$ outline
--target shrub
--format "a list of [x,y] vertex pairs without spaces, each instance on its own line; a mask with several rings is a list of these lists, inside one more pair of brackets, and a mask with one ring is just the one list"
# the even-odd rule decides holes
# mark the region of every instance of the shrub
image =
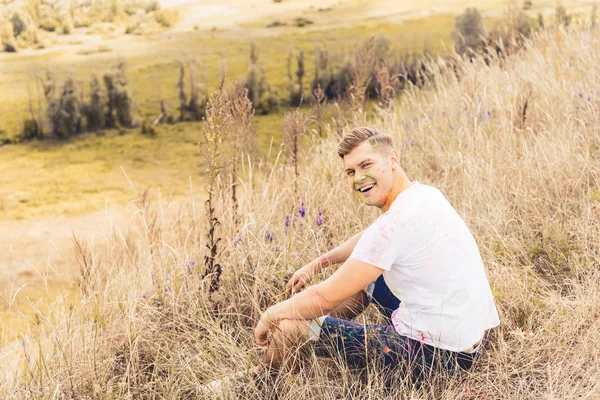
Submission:
[[86,120],[86,128],[90,131],[97,131],[105,127],[106,101],[101,89],[100,83],[96,75],[93,75],[90,82],[90,102],[83,109],[83,114]]
[[267,81],[264,69],[259,64],[258,60],[259,54],[259,50],[255,43],[251,43],[250,52],[250,64],[244,85],[248,90],[248,96],[257,112],[264,115],[276,110],[279,105],[279,99]]
[[48,17],[44,17],[39,23],[38,27],[43,30],[50,32],[54,32],[58,30],[60,27],[60,22],[55,19],[50,18]]
[[205,115],[206,102],[207,100],[206,86],[198,81],[196,63],[193,61],[187,63],[189,71],[189,102],[187,99],[187,95],[185,90],[186,84],[185,76],[186,64],[180,61],[179,63],[180,69],[180,75],[177,86],[180,103],[179,110],[180,114],[179,121],[200,121]]
[[151,1],[147,1],[144,6],[144,11],[147,13],[158,11],[160,10],[160,4],[158,1],[154,0],[149,0]]
[[152,124],[152,122],[147,119],[144,119],[141,125],[140,133],[143,135],[148,136],[152,136],[150,137],[156,136],[156,130]]
[[172,10],[159,10],[154,12],[154,17],[157,22],[164,27],[168,28],[172,26],[177,22],[178,16],[177,12]]
[[313,21],[302,17],[299,17],[294,20],[294,24],[298,27],[303,27],[307,25],[313,24]]
[[285,26],[288,25],[284,22],[282,22],[278,20],[275,20],[267,25],[266,27],[269,28]]
[[25,22],[21,14],[15,12],[11,18],[11,23],[13,27],[13,33],[15,37],[17,37],[23,32],[27,29],[26,23]]
[[455,31],[451,34],[455,42],[455,49],[459,54],[463,54],[470,50],[478,52],[485,47],[485,39],[487,35],[482,16],[481,15],[477,8],[467,8],[464,13],[456,17],[455,22]]
[[125,73],[125,64],[121,61],[117,66],[115,71],[104,74],[103,78],[107,94],[107,104],[105,120],[105,126],[108,128],[114,128],[118,126],[127,127],[133,127],[132,103],[128,88],[128,82]]
[[42,138],[43,135],[37,122],[35,119],[25,119],[23,123],[22,132],[21,130],[20,139],[22,141],[27,141]]
[[3,51],[5,52],[12,53],[17,52],[18,49],[16,44],[14,40],[7,40],[7,41],[3,43]]
[[86,28],[92,25],[93,21],[88,15],[76,14],[73,20],[73,24],[75,28]]
[[80,102],[75,83],[72,78],[68,77],[63,86],[61,94],[58,98],[54,95],[54,82],[49,82],[46,89],[48,108],[48,116],[51,126],[51,135],[59,139],[67,139],[80,131],[81,123]]
[[567,12],[565,8],[565,7],[560,4],[556,7],[556,12],[555,10],[557,24],[566,27],[568,27],[571,21],[571,17]]

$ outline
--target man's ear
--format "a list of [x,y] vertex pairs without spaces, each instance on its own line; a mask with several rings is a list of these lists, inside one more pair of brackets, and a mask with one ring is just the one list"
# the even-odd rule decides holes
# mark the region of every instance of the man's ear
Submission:
[[392,149],[390,152],[390,157],[392,165],[392,169],[395,169],[395,167],[399,167],[400,165],[400,159],[399,154],[396,149]]

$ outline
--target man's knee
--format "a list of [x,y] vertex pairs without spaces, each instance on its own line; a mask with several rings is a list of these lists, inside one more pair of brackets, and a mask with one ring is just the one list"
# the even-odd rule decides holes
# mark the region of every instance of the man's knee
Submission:
[[300,343],[306,340],[308,335],[308,328],[309,322],[302,320],[297,320],[285,319],[280,321],[275,331],[274,336],[275,340],[279,343],[287,345],[296,344]]

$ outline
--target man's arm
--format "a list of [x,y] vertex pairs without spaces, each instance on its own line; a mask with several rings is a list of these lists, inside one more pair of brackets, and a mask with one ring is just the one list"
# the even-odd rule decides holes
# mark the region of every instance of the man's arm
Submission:
[[255,330],[255,337],[258,344],[264,346],[267,342],[267,332],[275,328],[282,319],[299,319],[308,320],[328,313],[359,292],[368,284],[378,278],[384,272],[381,268],[353,259],[349,259],[333,274],[326,280],[286,300],[271,307],[264,312]]
[[345,262],[350,256],[363,233],[362,231],[361,231],[340,245],[315,259],[308,264],[296,271],[286,286],[286,292],[293,294],[298,292],[313,279],[314,275],[318,274],[324,267]]

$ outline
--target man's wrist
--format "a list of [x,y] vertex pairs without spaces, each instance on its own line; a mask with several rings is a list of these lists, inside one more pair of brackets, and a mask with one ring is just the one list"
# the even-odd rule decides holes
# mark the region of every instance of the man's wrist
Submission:
[[316,273],[320,272],[323,268],[328,266],[331,264],[331,260],[325,255],[323,255],[318,258],[317,259],[315,265],[314,270]]

